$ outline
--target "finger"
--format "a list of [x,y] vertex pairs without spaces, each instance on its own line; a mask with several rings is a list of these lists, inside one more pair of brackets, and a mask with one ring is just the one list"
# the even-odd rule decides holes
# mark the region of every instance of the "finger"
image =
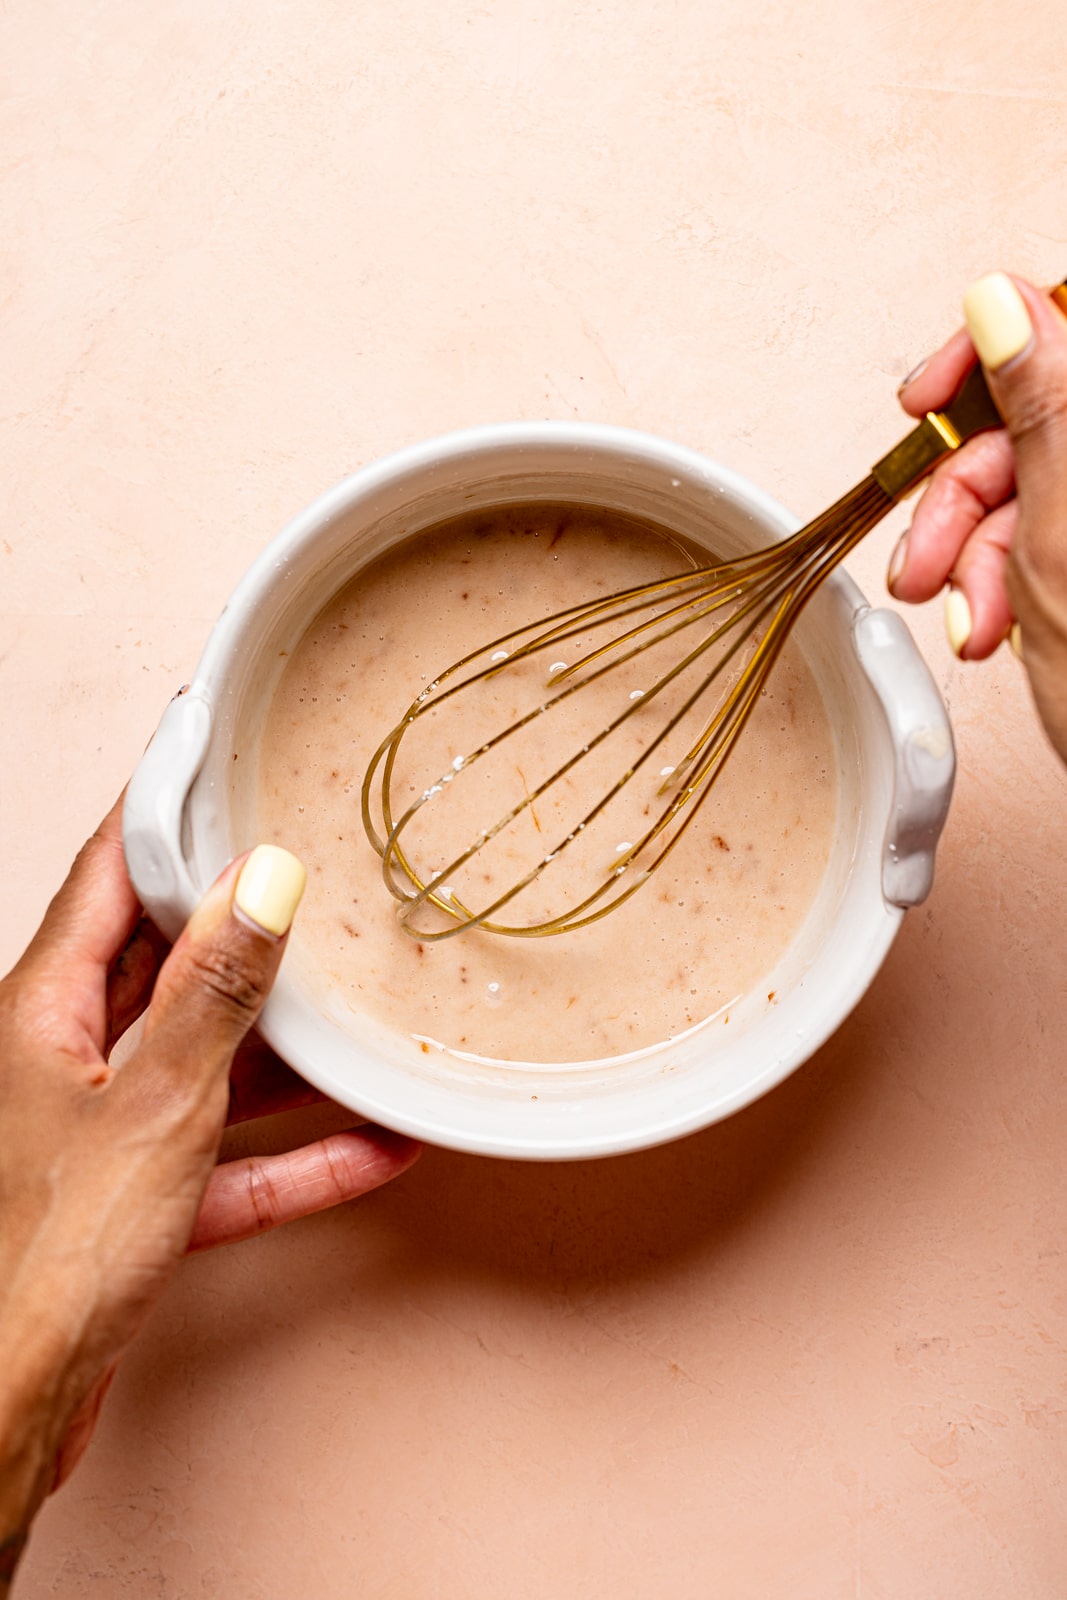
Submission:
[[199,904],[159,972],[141,1043],[115,1082],[131,1095],[135,1081],[145,1079],[154,1095],[165,1091],[168,1084],[193,1097],[199,1089],[217,1090],[225,1084],[235,1050],[259,1015],[280,965],[286,936],[304,887],[304,868],[295,857],[275,846],[262,846],[228,866]]
[[[1067,321],[1050,298],[1023,281],[995,273],[971,288],[965,301],[965,315],[988,378],[990,389],[1011,434],[1015,453],[1020,512],[1007,570],[1008,595],[1021,631],[1022,652],[1035,703],[1053,745],[1067,762]],[[1067,310],[1067,289],[1056,292]]]
[[243,1042],[236,1053],[230,1073],[230,1101],[226,1120],[229,1125],[325,1101],[328,1097],[301,1078],[271,1049],[258,1033],[253,1031]]
[[947,404],[955,394],[976,359],[975,350],[971,337],[964,327],[954,333],[938,351],[919,366],[903,382],[898,393],[901,405],[909,415],[918,418]]
[[123,855],[121,825],[123,797],[120,798],[79,852],[68,876],[50,904],[24,961],[35,961],[47,957],[58,962],[88,964],[104,973],[128,940],[142,911],[127,874]]
[[888,585],[895,598],[910,602],[926,601],[939,593],[958,564],[961,552],[987,514],[1010,498],[1014,485],[1014,457],[1009,437],[1004,429],[977,435],[937,467],[916,508],[912,524],[895,551],[890,566]]
[[52,1044],[69,1057],[86,1063],[95,1073],[107,1042],[107,972],[129,941],[142,911],[126,871],[121,834],[122,796],[79,852],[66,880],[53,899],[34,938],[10,975],[17,982],[32,984],[42,1027],[47,1027]]
[[285,1223],[354,1199],[397,1177],[415,1162],[422,1150],[415,1141],[385,1129],[366,1127],[334,1134],[298,1150],[272,1156],[255,1156],[219,1165],[211,1175],[189,1244],[189,1251],[202,1250],[246,1239]]
[[1015,452],[1018,490],[1025,509],[1020,525],[1020,545],[1014,567],[1038,613],[1051,612],[1057,635],[1067,614],[1067,322],[1052,300],[1021,280],[994,273],[971,288],[964,306],[986,369],[990,388],[1010,433]]
[[962,660],[980,660],[989,657],[1005,639],[1013,621],[1005,579],[1005,571],[1018,517],[1018,503],[1013,500],[986,516],[964,546],[952,577],[956,592],[966,600],[966,609],[952,602],[950,642]]
[[104,1054],[109,1055],[118,1041],[147,1008],[158,972],[170,948],[169,942],[147,917],[143,916],[126,945],[112,966],[107,978],[106,995],[107,1030]]

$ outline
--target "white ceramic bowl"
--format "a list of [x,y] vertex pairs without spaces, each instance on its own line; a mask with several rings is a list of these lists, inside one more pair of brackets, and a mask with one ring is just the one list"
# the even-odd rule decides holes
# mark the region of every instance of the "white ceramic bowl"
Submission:
[[[261,1020],[263,1035],[293,1067],[330,1096],[382,1124],[444,1146],[500,1156],[557,1159],[598,1156],[652,1145],[703,1127],[742,1107],[785,1078],[837,1028],[875,977],[908,907],[926,896],[955,772],[951,729],[936,687],[905,626],[893,612],[869,609],[853,581],[839,571],[810,603],[796,634],[827,704],[837,743],[839,807],[835,847],[812,912],[760,992],[731,1011],[730,1027],[698,1028],[679,1040],[604,1063],[480,1066],[449,1055],[427,1057],[403,1040],[353,1035],[350,1015],[302,976],[300,960],[287,960]],[[234,853],[254,843],[254,746],[287,652],[333,593],[399,539],[460,512],[511,501],[570,500],[649,516],[726,556],[780,539],[797,526],[781,507],[737,475],[682,447],[641,433],[581,424],[523,423],[475,429],[429,441],[369,466],[321,497],[286,528],[248,571],[217,622],[189,690],[169,706],[128,790],[124,827],[129,873],[149,913],[174,937],[198,898]],[[778,992],[775,1007],[762,1003],[769,988]]]

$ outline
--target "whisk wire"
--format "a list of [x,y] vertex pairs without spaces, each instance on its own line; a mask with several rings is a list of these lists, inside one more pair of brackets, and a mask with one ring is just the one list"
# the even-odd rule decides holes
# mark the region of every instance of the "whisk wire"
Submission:
[[[436,892],[490,840],[502,832],[638,711],[638,704],[630,703],[605,727],[496,821],[424,885],[399,845],[400,836],[415,812],[433,796],[433,789],[425,791],[393,825],[386,796],[382,809],[390,832],[384,847],[383,863],[392,892],[396,893],[397,880],[391,868],[398,865],[410,883],[418,885],[413,895],[401,888],[401,914],[404,921],[428,900],[444,911],[448,909]],[[573,838],[594,822],[703,695],[748,635],[741,634],[725,656],[693,691],[638,758],[586,813],[577,826],[506,892],[477,915],[462,907],[469,920],[492,931],[504,931],[488,922],[498,910],[524,890]],[[533,709],[462,760],[464,770],[529,724],[647,648],[642,645],[599,667],[586,678],[571,683],[552,700]],[[642,699],[645,705],[663,692],[733,626],[733,619],[709,636],[665,674]],[[623,871],[651,838],[655,838],[679,808],[676,803],[632,848],[614,870]],[[574,915],[585,910],[608,890],[610,881],[572,910]],[[387,761],[391,764],[407,724],[401,724]],[[449,937],[453,929],[421,933],[420,938]],[[696,617],[675,625],[661,635],[665,639]],[[491,667],[467,682],[474,683],[490,675]],[[451,899],[459,906],[458,896]]]
[[[419,928],[418,938],[432,941],[450,937],[465,927],[536,938],[588,925],[627,900],[669,855],[688,828],[751,715],[797,613],[825,576],[886,510],[885,496],[870,479],[813,522],[773,549],[628,591],[583,607],[565,608],[501,662],[492,660],[475,673],[449,684],[468,665],[495,655],[530,629],[516,629],[461,659],[438,675],[377,749],[363,783],[364,827],[382,858],[383,874],[405,926],[427,904],[446,917],[445,928]],[[394,818],[391,797],[394,769],[404,735],[422,714],[538,652],[661,603],[667,595],[676,602],[583,655],[553,678],[558,691],[463,757],[455,766],[465,771],[537,719],[650,648],[709,618],[732,600],[741,602],[645,692],[485,829],[438,871],[424,876],[403,847],[402,836],[415,814],[451,780],[455,772],[446,773]],[[766,628],[745,670],[659,792],[677,784],[676,792],[654,822],[632,843],[606,879],[563,912],[527,926],[499,923],[496,915],[524,892],[577,836],[606,810],[766,622]],[[559,841],[479,911],[472,909],[449,883],[478,854],[638,711],[645,707],[730,634],[735,635],[721,656],[684,699],[650,743]],[[384,760],[379,797],[385,836],[379,833],[370,814],[370,793],[375,771]],[[622,887],[618,880],[682,817],[649,863]],[[837,529],[828,546],[823,539],[827,526]]]

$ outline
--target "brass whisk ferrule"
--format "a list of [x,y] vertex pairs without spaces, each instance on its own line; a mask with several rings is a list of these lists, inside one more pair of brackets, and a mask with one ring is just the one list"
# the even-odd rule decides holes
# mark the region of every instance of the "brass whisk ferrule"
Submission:
[[942,412],[928,412],[921,422],[873,467],[871,475],[882,490],[895,502],[912,492],[937,464],[977,431],[1002,425],[981,368],[975,367],[951,404]]
[[[940,412],[928,412],[921,422],[896,446],[873,467],[871,475],[886,495],[896,502],[911,493],[939,462],[977,432],[1002,425],[981,367],[975,366],[950,405]],[[1066,281],[1050,291],[1050,297],[1063,313],[1067,315],[1067,285]]]

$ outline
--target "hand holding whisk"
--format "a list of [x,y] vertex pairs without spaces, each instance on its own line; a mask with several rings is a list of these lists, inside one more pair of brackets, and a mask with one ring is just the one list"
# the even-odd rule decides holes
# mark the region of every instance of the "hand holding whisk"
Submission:
[[[677,844],[706,800],[750,717],[794,623],[822,582],[872,528],[945,457],[978,432],[1001,425],[980,367],[974,367],[950,405],[927,415],[856,487],[793,536],[768,549],[592,600],[496,638],[440,672],[381,744],[363,780],[363,821],[406,930],[421,940],[439,940],[471,927],[527,938],[561,933],[596,921],[634,895]],[[1067,311],[1067,284],[1053,294]]]

